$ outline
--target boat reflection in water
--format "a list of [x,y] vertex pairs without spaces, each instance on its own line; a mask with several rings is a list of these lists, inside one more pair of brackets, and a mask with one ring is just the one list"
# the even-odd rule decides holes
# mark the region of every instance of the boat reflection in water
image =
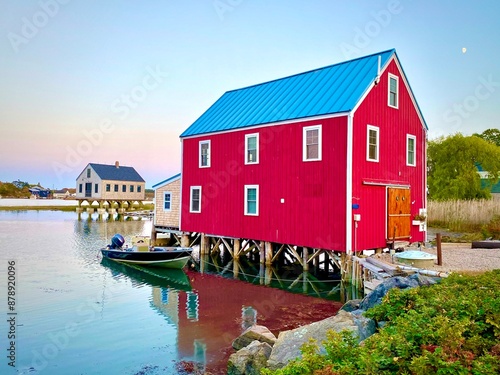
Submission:
[[290,292],[263,285],[256,285],[236,279],[230,279],[215,274],[201,273],[193,269],[173,270],[145,268],[120,264],[104,259],[102,263],[111,269],[122,273],[138,283],[146,283],[152,286],[151,307],[166,318],[168,322],[177,326],[177,357],[180,364],[196,364],[199,370],[207,370],[214,374],[224,374],[228,357],[233,351],[231,345],[233,340],[252,324],[266,325],[276,336],[280,330],[296,328],[299,324],[307,324],[335,314],[341,306],[340,302]]

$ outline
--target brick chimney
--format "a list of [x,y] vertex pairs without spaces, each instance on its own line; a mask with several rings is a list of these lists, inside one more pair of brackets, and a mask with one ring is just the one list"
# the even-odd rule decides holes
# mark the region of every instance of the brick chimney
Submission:
[[118,168],[119,168],[119,161],[115,161],[115,167]]

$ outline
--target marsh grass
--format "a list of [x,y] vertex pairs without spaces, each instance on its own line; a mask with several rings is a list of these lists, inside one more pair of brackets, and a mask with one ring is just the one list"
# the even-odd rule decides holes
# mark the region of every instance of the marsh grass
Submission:
[[494,220],[495,216],[500,214],[500,199],[493,199],[489,200],[478,200],[462,201],[458,200],[450,201],[428,201],[427,216],[429,227],[437,227],[446,228],[451,231],[460,232],[481,232],[485,226]]

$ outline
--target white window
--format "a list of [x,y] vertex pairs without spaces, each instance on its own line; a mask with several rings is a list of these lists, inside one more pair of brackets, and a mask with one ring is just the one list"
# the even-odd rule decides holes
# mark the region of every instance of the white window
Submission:
[[398,77],[394,75],[390,74],[387,76],[389,77],[388,92],[388,104],[389,106],[394,108],[398,108],[399,100],[399,98]]
[[303,161],[314,161],[321,160],[322,156],[322,137],[321,124],[316,126],[303,127]]
[[368,124],[367,129],[367,153],[366,157],[368,161],[372,161],[377,162],[379,161],[379,128]]
[[259,160],[259,135],[260,134],[257,133],[253,134],[249,134],[245,135],[245,164],[258,164]]
[[200,141],[199,144],[199,166],[200,168],[205,167],[210,167],[210,140],[205,140],[207,141]]
[[416,136],[408,134],[407,135],[407,158],[406,162],[408,166],[416,166]]
[[201,186],[192,186],[190,190],[190,212],[195,213],[200,213],[201,211]]
[[244,211],[245,215],[255,216],[259,216],[259,185],[245,185],[245,190]]
[[164,202],[163,207],[164,211],[171,211],[172,197],[172,193],[170,192],[164,192]]

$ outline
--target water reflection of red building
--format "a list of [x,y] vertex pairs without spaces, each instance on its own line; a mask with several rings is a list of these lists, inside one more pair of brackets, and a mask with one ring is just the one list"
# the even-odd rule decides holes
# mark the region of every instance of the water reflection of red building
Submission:
[[224,278],[219,276],[204,274],[192,271],[186,271],[191,282],[192,291],[178,293],[178,360],[201,362],[209,367],[219,366],[226,361],[228,356],[231,352],[231,343],[244,329],[254,323],[266,326],[277,335],[279,331],[289,329],[328,317],[336,313],[340,307],[341,303],[289,292],[260,285],[255,285],[238,280]]

